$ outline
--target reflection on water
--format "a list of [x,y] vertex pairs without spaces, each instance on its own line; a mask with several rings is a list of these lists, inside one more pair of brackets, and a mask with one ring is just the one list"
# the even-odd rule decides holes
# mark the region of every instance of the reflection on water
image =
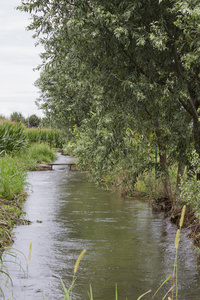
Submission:
[[[153,213],[146,203],[137,200],[120,198],[113,191],[104,191],[88,181],[85,174],[78,172],[70,172],[66,166],[61,167],[54,167],[54,171],[32,172],[28,175],[32,191],[25,204],[24,208],[32,224],[16,227],[15,232],[16,237],[14,247],[28,256],[29,242],[33,243],[31,260],[28,272],[28,277],[25,281],[20,271],[16,271],[17,267],[10,263],[8,267],[14,283],[14,296],[18,299],[38,300],[43,299],[41,290],[46,300],[53,300],[62,299],[63,293],[60,276],[68,288],[72,280],[75,261],[83,249],[88,249],[82,260],[77,275],[77,280],[73,291],[75,299],[88,300],[89,283],[92,285],[94,300],[114,300],[115,288],[117,282],[119,298],[133,300],[151,288],[154,292],[161,282],[173,272],[174,254],[175,256],[174,241],[176,228],[163,218],[163,214]],[[199,300],[200,288],[199,270],[196,266],[196,257],[189,240],[182,235],[178,259],[179,281],[179,300]],[[68,161],[72,158],[60,156],[59,163]],[[12,296],[7,291],[5,296]],[[162,299],[161,294],[155,299]],[[169,288],[170,283],[165,289]]]

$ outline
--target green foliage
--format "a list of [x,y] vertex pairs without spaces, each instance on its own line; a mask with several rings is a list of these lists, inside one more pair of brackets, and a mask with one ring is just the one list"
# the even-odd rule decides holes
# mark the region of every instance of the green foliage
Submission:
[[28,126],[31,127],[39,127],[41,120],[39,117],[34,114],[30,116],[27,120]]
[[[32,19],[28,29],[34,31],[37,42],[43,44],[45,51],[41,56],[42,60],[41,75],[36,84],[40,91],[40,99],[38,104],[44,111],[51,123],[61,126],[68,135],[73,135],[74,128],[78,128],[75,134],[76,143],[80,166],[91,170],[100,183],[107,173],[122,169],[122,175],[126,166],[128,175],[134,183],[138,175],[147,170],[153,168],[152,153],[157,149],[159,158],[156,166],[161,177],[165,196],[171,197],[168,167],[172,164],[189,163],[186,154],[194,149],[200,156],[200,128],[199,115],[200,111],[199,54],[199,24],[200,18],[199,1],[194,0],[150,1],[143,0],[113,1],[97,0],[74,1],[73,4],[55,0],[51,1],[51,6],[48,1],[36,0],[21,3],[20,10],[31,13]],[[127,146],[128,141],[127,130],[137,133],[137,141]],[[112,182],[114,175],[110,175],[108,181]]]
[[25,119],[23,115],[21,114],[23,113],[17,112],[13,112],[10,116],[10,120],[13,122],[20,123],[24,123],[25,121]]
[[48,129],[32,128],[26,130],[28,139],[30,143],[47,143],[50,147],[61,148],[62,148],[63,144],[63,136],[60,130]]
[[30,145],[25,151],[15,157],[21,162],[25,169],[31,171],[36,170],[37,165],[41,163],[48,163],[54,161],[57,157],[56,153],[46,144],[40,143],[42,144],[34,143]]
[[27,170],[35,170],[38,163],[51,162],[56,159],[56,155],[47,145],[43,144],[33,144],[23,152],[13,157],[6,155],[0,158],[0,198],[11,200],[13,200],[17,194],[18,195],[23,192],[26,185]]
[[23,166],[19,161],[19,160],[14,157],[6,156],[0,158],[0,198],[5,198],[9,200],[11,200],[15,198],[15,196],[20,194],[23,190],[26,184],[26,172]]
[[28,149],[28,159],[33,160],[38,164],[39,163],[46,163],[51,162],[55,160],[57,156],[56,155],[49,147],[48,145],[44,144],[32,144]]
[[24,128],[21,124],[8,122],[9,121],[5,121],[1,123],[0,124],[0,153],[10,153],[23,150],[23,149],[27,147],[27,138],[26,133]]
[[193,152],[192,162],[192,166],[196,172],[195,171],[191,170],[187,173],[185,175],[182,179],[180,186],[180,200],[184,203],[186,203],[191,210],[195,212],[195,216],[199,219],[200,219],[200,182],[197,178],[197,174],[195,174],[200,172],[200,161],[199,157],[196,152]]
[[26,133],[24,128],[21,124],[8,122],[9,121],[5,121],[5,122],[0,123],[0,153],[10,153],[23,150],[23,149],[27,147],[27,138]]

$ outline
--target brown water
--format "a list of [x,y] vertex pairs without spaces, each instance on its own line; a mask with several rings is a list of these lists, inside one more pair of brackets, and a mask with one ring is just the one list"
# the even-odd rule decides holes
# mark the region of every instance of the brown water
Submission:
[[[11,299],[21,299],[36,300],[43,299],[42,291],[46,300],[55,300],[62,299],[64,294],[60,280],[60,276],[68,288],[72,281],[74,264],[81,251],[87,249],[86,253],[81,261],[77,275],[77,280],[73,290],[73,299],[79,299],[84,300],[88,299],[89,284],[92,284],[94,300],[115,300],[115,286],[117,282],[119,299],[135,300],[143,293],[150,289],[155,291],[164,279],[172,274],[175,254],[174,243],[176,228],[159,213],[153,213],[147,203],[134,199],[119,198],[113,191],[104,191],[88,181],[84,173],[69,171],[67,167],[61,167],[54,167],[54,171],[34,172],[29,173],[29,181],[31,185],[28,198],[24,206],[28,218],[33,224],[20,226],[15,229],[15,242],[13,246],[28,256],[29,244],[32,240],[32,253],[31,260],[28,270],[28,278],[26,279],[15,263],[8,264],[8,270],[13,280],[13,295],[4,287],[5,296]],[[186,233],[183,229],[178,258],[179,286],[179,300],[200,300],[200,272],[196,262],[196,254],[192,249],[190,241],[185,237]],[[60,156],[59,162],[68,162],[72,158]],[[168,284],[156,299],[162,299],[164,291],[171,286]],[[20,264],[26,269],[25,260],[20,255]],[[146,297],[141,299],[150,299],[150,296]]]

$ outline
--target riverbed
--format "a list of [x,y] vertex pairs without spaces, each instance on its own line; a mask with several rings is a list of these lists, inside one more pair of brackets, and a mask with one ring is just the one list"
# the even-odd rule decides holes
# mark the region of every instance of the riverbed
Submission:
[[[166,219],[163,214],[153,212],[146,202],[135,199],[120,198],[114,191],[106,191],[88,181],[87,174],[83,172],[69,170],[67,166],[54,166],[52,171],[29,172],[28,179],[30,185],[28,191],[29,195],[24,205],[27,219],[31,221],[31,225],[23,225],[15,228],[15,241],[13,247],[28,257],[30,241],[32,244],[32,253],[27,276],[26,261],[22,255],[18,255],[21,267],[25,270],[25,274],[16,263],[7,263],[7,270],[13,281],[13,286],[9,285],[11,291],[3,287],[6,298],[14,299],[43,300],[55,300],[62,299],[64,294],[60,277],[68,289],[73,279],[73,270],[76,260],[83,249],[87,250],[80,263],[73,292],[73,300],[89,300],[88,293],[91,283],[94,300],[108,300],[115,299],[115,285],[117,285],[119,299],[135,300],[142,294],[151,289],[153,293],[165,279],[172,274],[175,254],[174,241],[177,228]],[[178,284],[180,300],[200,300],[200,272],[196,257],[196,253],[192,248],[192,243],[187,237],[187,231],[183,228],[178,255]],[[171,281],[161,291],[155,299],[161,299],[164,294],[170,287]],[[59,156],[58,162],[62,163],[73,161],[71,157]],[[10,259],[9,254],[4,259]],[[146,296],[142,299],[151,299]]]

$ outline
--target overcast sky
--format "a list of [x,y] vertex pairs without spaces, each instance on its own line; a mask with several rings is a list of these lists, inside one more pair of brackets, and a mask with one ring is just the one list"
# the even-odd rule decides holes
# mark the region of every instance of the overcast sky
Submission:
[[42,113],[35,104],[35,100],[39,97],[39,90],[34,85],[35,80],[39,77],[39,71],[33,71],[33,68],[37,67],[41,61],[39,56],[40,48],[34,46],[35,42],[32,36],[33,32],[27,31],[24,29],[29,23],[29,14],[18,11],[14,8],[20,4],[20,0],[0,0],[0,114],[9,117],[11,113],[15,111],[20,112],[26,117],[35,114],[42,117]]

